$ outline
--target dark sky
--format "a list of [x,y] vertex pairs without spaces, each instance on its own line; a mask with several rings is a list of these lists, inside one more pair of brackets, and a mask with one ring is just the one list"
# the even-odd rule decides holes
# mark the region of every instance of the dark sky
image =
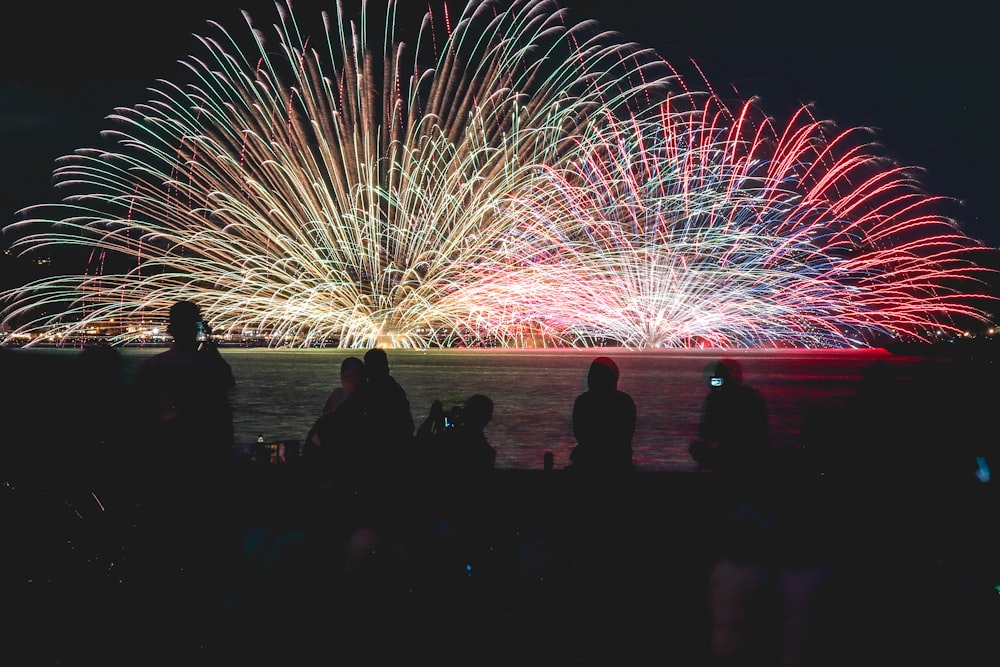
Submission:
[[[994,206],[1000,175],[1000,99],[1000,47],[993,39],[994,23],[988,11],[964,0],[931,4],[872,0],[747,2],[644,0],[565,0],[576,18],[594,18],[626,39],[654,48],[674,63],[691,58],[704,68],[718,89],[734,85],[742,95],[760,94],[763,106],[780,120],[799,102],[814,102],[821,116],[834,119],[842,126],[869,125],[878,129],[880,140],[899,161],[926,169],[923,180],[931,192],[958,198],[965,204],[953,212],[970,235],[1000,246],[1000,226]],[[50,176],[54,160],[78,147],[95,145],[106,114],[116,106],[130,106],[147,99],[144,88],[160,77],[178,79],[177,60],[198,50],[191,33],[206,33],[206,19],[220,20],[242,37],[246,30],[239,9],[248,9],[259,24],[270,25],[277,16],[270,0],[183,0],[151,4],[136,2],[73,3],[61,8],[38,0],[14,3],[5,12],[5,33],[0,44],[0,126],[5,174],[0,200],[4,225],[21,206],[51,199]],[[312,25],[322,9],[334,9],[334,0],[296,0],[294,12]],[[427,4],[403,0],[407,14]],[[361,0],[343,0],[350,7]]]

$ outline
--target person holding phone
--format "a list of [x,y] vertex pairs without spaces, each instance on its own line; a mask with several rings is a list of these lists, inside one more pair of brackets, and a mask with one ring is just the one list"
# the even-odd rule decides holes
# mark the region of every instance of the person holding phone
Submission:
[[[232,370],[211,339],[211,327],[204,321],[199,307],[191,301],[179,301],[170,308],[168,331],[173,340],[169,348],[149,358],[137,371],[135,379],[136,396],[139,403],[141,435],[136,438],[144,486],[141,558],[146,558],[158,583],[170,587],[172,582],[189,581],[205,562],[205,553],[213,551],[212,542],[221,537],[215,518],[225,492],[224,475],[232,460],[234,441],[232,413],[228,395],[235,385]],[[205,340],[199,341],[199,331]]]
[[747,472],[761,462],[769,447],[769,431],[766,401],[760,392],[744,383],[742,368],[738,361],[729,358],[716,362],[709,375],[709,391],[704,401],[697,440],[688,447],[690,454],[703,470],[727,472]]
[[151,447],[162,449],[156,453],[165,460],[181,458],[190,464],[215,467],[228,461],[232,454],[233,438],[232,416],[227,396],[236,384],[230,367],[211,340],[211,327],[204,321],[199,307],[191,301],[179,301],[172,306],[169,313],[168,331],[173,340],[168,350],[153,356],[142,365],[136,375],[136,384],[143,406],[148,440]]

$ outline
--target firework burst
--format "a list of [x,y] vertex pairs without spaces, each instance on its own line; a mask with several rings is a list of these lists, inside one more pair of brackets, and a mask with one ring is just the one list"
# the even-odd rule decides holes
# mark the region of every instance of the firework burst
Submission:
[[[8,295],[7,318],[29,316],[25,330],[56,329],[64,337],[103,319],[150,320],[184,297],[199,301],[219,332],[267,331],[270,339],[304,345],[337,343],[346,346],[455,344],[504,335],[467,326],[473,319],[459,293],[480,278],[479,266],[509,221],[496,215],[506,198],[532,177],[538,165],[558,162],[561,148],[588,116],[606,109],[626,109],[649,90],[669,84],[667,69],[635,47],[614,42],[588,24],[567,24],[564,12],[549,2],[519,2],[502,10],[493,2],[473,2],[457,18],[426,16],[413,50],[395,39],[395,8],[391,4],[380,30],[364,14],[357,23],[324,15],[325,44],[313,51],[288,8],[281,8],[275,48],[254,30],[255,49],[248,53],[217,23],[218,37],[201,39],[207,55],[186,60],[194,81],[184,88],[161,80],[151,101],[115,112],[114,151],[80,150],[55,171],[58,184],[73,191],[44,223],[52,228],[18,241],[17,247],[39,250],[52,245],[72,244],[95,248],[93,258],[106,267],[108,256],[132,258],[128,270],[41,280]],[[40,304],[56,307],[57,315],[30,318]]]
[[[108,150],[83,149],[65,158],[54,174],[65,195],[60,203],[29,209],[29,218],[10,227],[18,251],[43,253],[55,246],[87,249],[87,272],[42,279],[3,293],[3,320],[8,329],[69,339],[99,322],[157,322],[176,299],[198,300],[217,331],[237,338],[260,333],[270,344],[420,347],[435,345],[588,345],[600,341],[632,346],[862,346],[878,335],[915,335],[959,317],[986,318],[969,303],[980,271],[963,254],[976,245],[933,211],[936,199],[922,194],[911,172],[878,158],[857,130],[838,133],[803,110],[779,128],[751,102],[729,106],[713,94],[693,92],[664,60],[587,22],[574,23],[555,2],[528,0],[505,3],[472,0],[459,14],[427,13],[410,46],[399,37],[394,3],[378,19],[323,15],[322,40],[309,40],[289,7],[280,7],[274,43],[252,25],[247,45],[213,22],[214,37],[201,38],[204,53],[185,60],[192,81],[184,85],[160,80],[147,102],[113,112]],[[146,335],[140,327],[118,334],[121,342]]]
[[731,109],[707,93],[701,106],[664,101],[657,116],[644,120],[616,118],[610,115],[586,128],[573,155],[519,192],[511,215],[555,232],[528,256],[515,255],[526,246],[515,244],[502,265],[521,267],[517,281],[508,281],[509,268],[478,296],[486,311],[501,311],[506,303],[523,308],[517,316],[576,346],[606,341],[631,347],[770,347],[774,346],[857,347],[892,338],[925,338],[931,328],[958,332],[952,321],[981,321],[985,316],[970,300],[988,273],[969,258],[976,244],[957,230],[953,221],[935,213],[940,200],[922,192],[914,170],[902,168],[878,153],[870,132],[862,128],[840,131],[802,106],[786,125],[777,128],[752,100]]

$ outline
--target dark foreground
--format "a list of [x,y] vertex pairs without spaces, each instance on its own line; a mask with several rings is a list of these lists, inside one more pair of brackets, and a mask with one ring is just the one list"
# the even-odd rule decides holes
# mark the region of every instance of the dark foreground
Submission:
[[[16,481],[4,487],[5,650],[21,664],[182,665],[428,664],[439,665],[710,665],[710,580],[731,584],[720,607],[737,616],[748,603],[734,590],[756,590],[747,613],[760,637],[785,637],[798,648],[788,665],[996,664],[995,641],[1000,624],[1000,568],[993,538],[997,525],[995,480],[985,484],[961,475],[943,481],[940,472],[901,471],[900,477],[835,476],[806,465],[783,465],[743,483],[708,474],[636,473],[622,478],[586,479],[565,471],[498,471],[483,479],[452,482],[424,477],[365,488],[331,487],[296,465],[240,464],[195,523],[166,511],[158,514],[106,499],[103,511],[84,498],[47,498],[41,487]],[[782,632],[774,596],[783,581],[789,613]],[[757,655],[775,656],[774,642]],[[748,664],[779,664],[759,657]]]

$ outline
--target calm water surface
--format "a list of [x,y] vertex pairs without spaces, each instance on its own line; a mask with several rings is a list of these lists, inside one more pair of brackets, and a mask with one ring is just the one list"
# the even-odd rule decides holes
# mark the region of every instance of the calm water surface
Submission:
[[[495,401],[495,416],[485,432],[498,451],[498,468],[540,469],[545,451],[554,453],[556,467],[565,466],[572,446],[571,411],[574,398],[585,389],[588,366],[594,357],[604,353],[615,359],[621,370],[620,388],[633,396],[639,409],[634,458],[639,469],[682,471],[694,469],[686,448],[695,435],[702,401],[707,390],[705,368],[725,355],[736,358],[743,364],[745,381],[759,389],[767,399],[773,446],[784,447],[798,445],[804,412],[812,405],[849,396],[865,368],[879,358],[906,364],[906,360],[880,350],[788,351],[635,351],[615,350],[389,350],[390,370],[408,394],[416,424],[423,421],[433,399],[441,399],[448,408],[474,392],[486,394]],[[339,384],[339,364],[346,355],[363,356],[363,350],[282,350],[227,348],[222,351],[236,375],[237,386],[232,395],[237,441],[253,442],[259,433],[270,439],[302,439],[316,419],[329,392]],[[161,350],[131,348],[123,350],[129,374],[147,357]]]

